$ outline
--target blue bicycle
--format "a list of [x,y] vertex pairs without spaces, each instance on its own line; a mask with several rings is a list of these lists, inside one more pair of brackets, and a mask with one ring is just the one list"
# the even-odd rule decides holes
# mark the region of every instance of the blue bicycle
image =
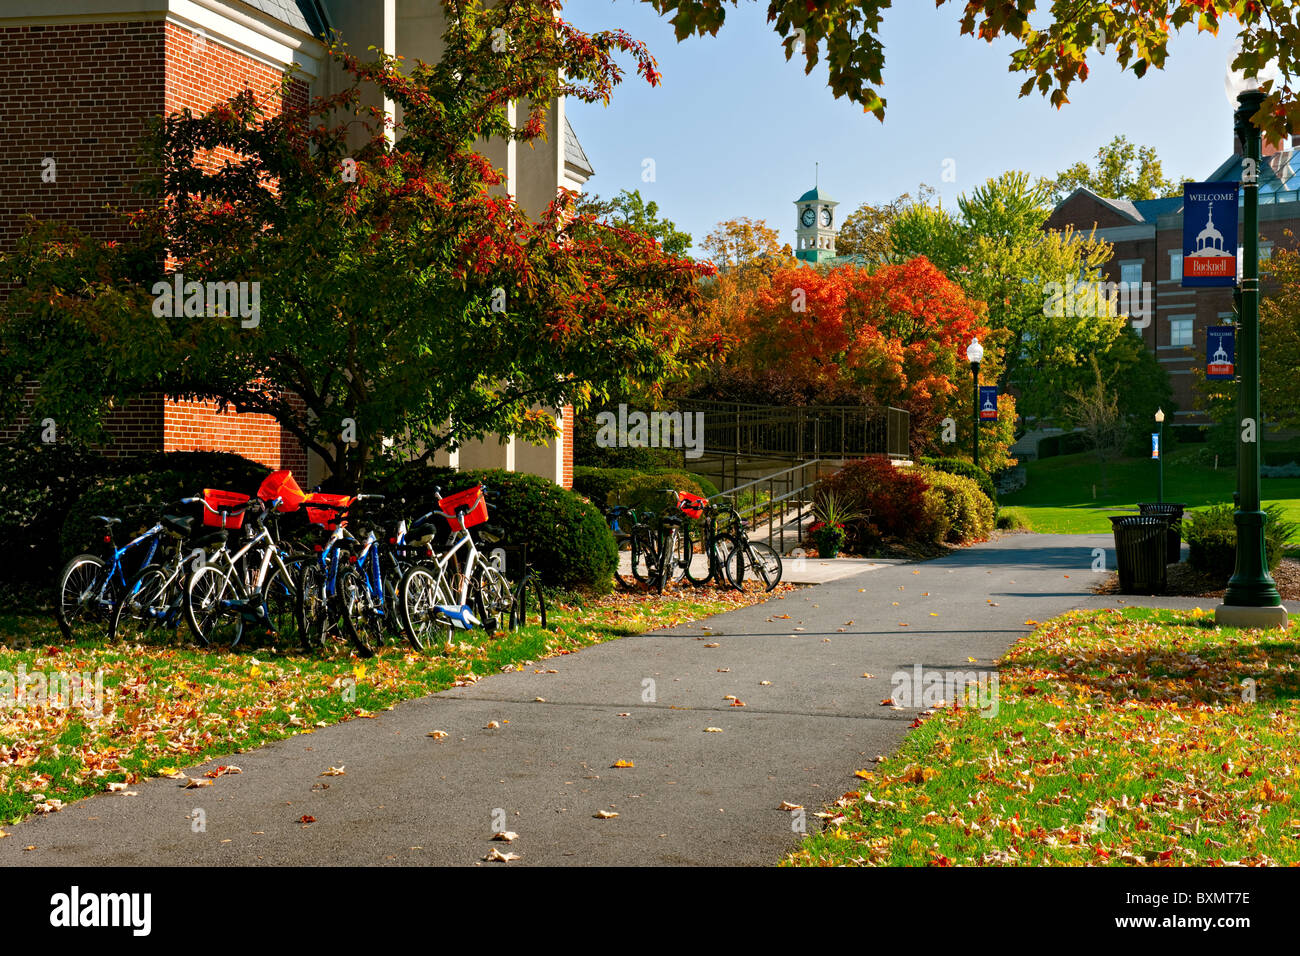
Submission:
[[[128,578],[152,563],[164,538],[183,524],[185,534],[189,529],[188,519],[165,514],[150,527],[120,547],[116,545],[114,528],[122,522],[120,518],[98,515],[92,517],[103,526],[103,555],[84,553],[75,556],[66,564],[58,576],[54,599],[55,618],[65,640],[71,641],[89,623],[107,623],[127,586]],[[187,498],[178,503],[187,506],[201,499]]]

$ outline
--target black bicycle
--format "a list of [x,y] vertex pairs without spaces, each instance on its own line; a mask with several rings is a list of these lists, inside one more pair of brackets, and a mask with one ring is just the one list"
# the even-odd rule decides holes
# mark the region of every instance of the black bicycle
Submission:
[[[741,587],[732,581],[728,571],[732,554],[739,547],[743,523],[739,515],[730,503],[717,503],[692,495],[681,495],[677,506],[691,520],[683,523],[684,549],[688,559],[684,570],[686,579],[693,585],[702,586],[714,580],[718,586]],[[696,553],[697,543],[701,549]]]
[[675,583],[684,577],[687,563],[686,539],[682,531],[684,517],[677,504],[677,492],[672,489],[662,489],[670,498],[670,504],[662,513],[653,516],[653,523],[642,515],[630,529],[632,572],[635,581],[660,593],[671,583]]

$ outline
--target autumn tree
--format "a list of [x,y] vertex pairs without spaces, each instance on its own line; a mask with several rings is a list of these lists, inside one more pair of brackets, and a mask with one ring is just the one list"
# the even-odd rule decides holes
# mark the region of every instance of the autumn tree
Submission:
[[1122,134],[1097,150],[1095,167],[1082,160],[1074,163],[1051,180],[1044,180],[1043,186],[1050,194],[1052,203],[1058,203],[1078,187],[1086,187],[1102,197],[1133,200],[1145,200],[1182,195],[1182,181],[1164,177],[1162,164],[1153,147],[1134,145]]
[[[107,409],[146,391],[214,401],[238,411],[267,413],[321,457],[341,482],[357,485],[385,436],[399,438],[426,456],[477,437],[512,433],[532,442],[551,439],[555,425],[540,407],[587,403],[679,370],[677,315],[689,306],[705,268],[665,253],[652,238],[572,211],[572,194],[563,194],[534,221],[498,189],[504,178],[474,148],[485,139],[512,138],[526,143],[543,133],[547,106],[560,96],[607,102],[622,73],[613,55],[626,55],[651,84],[659,78],[647,49],[618,30],[587,35],[555,17],[556,3],[458,3],[448,16],[441,60],[404,69],[393,57],[367,62],[335,49],[353,82],[337,94],[275,113],[249,91],[198,116],[185,112],[165,118],[153,144],[156,200],[132,215],[130,240],[108,245],[48,223],[30,233],[0,269],[13,287],[0,314],[0,411],[14,415],[31,376],[41,381],[34,418],[53,410],[65,432],[94,429]],[[211,305],[211,286],[230,283],[256,295],[256,315]],[[360,107],[379,98],[395,103],[403,120],[391,142],[383,116]],[[161,302],[173,280],[198,288],[198,302]],[[531,104],[514,119],[510,104]]]
[[[1010,50],[1010,70],[1026,75],[1019,92],[1022,97],[1037,91],[1058,108],[1069,102],[1069,87],[1088,78],[1091,63],[1106,59],[1139,77],[1166,64],[1170,36],[1186,27],[1216,35],[1226,21],[1235,21],[1243,35],[1242,47],[1232,66],[1253,75],[1275,57],[1284,77],[1300,75],[1300,24],[1290,0],[1104,0],[1088,4],[1054,2],[1044,11],[1034,1],[978,0],[958,4],[950,0],[936,0],[936,6],[954,6],[960,33],[990,43],[1002,39]],[[884,120],[886,102],[881,93],[885,58],[881,27],[892,0],[768,0],[767,18],[788,60],[799,56],[810,74],[824,58],[831,90]],[[644,0],[669,17],[678,40],[717,33],[736,0]],[[1273,141],[1300,129],[1300,101],[1289,83],[1274,83],[1255,120]]]
[[761,259],[778,260],[792,256],[788,244],[783,246],[778,232],[767,224],[765,220],[739,217],[718,223],[701,243],[701,248],[709,259],[720,269],[739,267],[750,265]]
[[682,257],[689,255],[693,240],[690,234],[679,229],[673,221],[660,217],[660,209],[655,201],[645,202],[639,190],[624,190],[610,200],[603,200],[597,195],[584,195],[577,200],[576,209],[578,213],[587,215],[654,240],[667,255]]
[[862,256],[867,262],[876,263],[889,261],[891,252],[890,228],[903,211],[914,205],[926,205],[935,194],[934,188],[922,184],[915,199],[908,192],[887,203],[878,205],[863,203],[843,220],[836,239],[836,254]]

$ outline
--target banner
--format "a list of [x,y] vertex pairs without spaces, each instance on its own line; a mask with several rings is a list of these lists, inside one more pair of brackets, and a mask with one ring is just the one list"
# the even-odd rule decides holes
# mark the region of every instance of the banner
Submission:
[[997,420],[997,408],[998,392],[996,386],[979,386],[979,419],[984,420]]
[[1231,379],[1235,377],[1234,334],[1235,330],[1233,326],[1212,326],[1207,328],[1206,347],[1206,379]]
[[1183,254],[1182,287],[1231,287],[1236,284],[1237,268],[1238,198],[1238,183],[1184,183],[1183,226]]
[[1151,435],[1151,459],[1160,459],[1160,434],[1154,431]]

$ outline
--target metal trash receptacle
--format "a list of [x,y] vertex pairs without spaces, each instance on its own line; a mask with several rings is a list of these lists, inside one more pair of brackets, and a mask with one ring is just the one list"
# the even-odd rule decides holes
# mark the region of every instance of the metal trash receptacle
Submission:
[[1121,591],[1127,594],[1159,594],[1164,592],[1167,584],[1166,565],[1168,531],[1170,520],[1167,515],[1128,515],[1111,517]]
[[1140,515],[1168,515],[1170,520],[1168,535],[1166,559],[1167,563],[1178,563],[1181,559],[1181,523],[1187,506],[1182,503],[1145,503],[1139,502],[1138,506]]

